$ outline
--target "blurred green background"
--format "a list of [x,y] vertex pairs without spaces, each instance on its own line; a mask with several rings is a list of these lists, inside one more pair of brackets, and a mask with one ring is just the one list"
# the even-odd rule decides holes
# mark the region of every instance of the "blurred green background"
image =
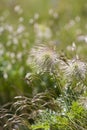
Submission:
[[49,44],[55,45],[58,51],[64,51],[69,57],[71,53],[71,47],[74,42],[77,46],[77,52],[80,56],[86,60],[87,50],[87,1],[85,0],[0,0],[0,104],[2,104],[8,101],[11,101],[15,95],[31,95],[31,89],[27,84],[25,80],[25,74],[31,70],[29,66],[29,52],[32,47],[39,42],[39,43],[44,44],[44,43]]

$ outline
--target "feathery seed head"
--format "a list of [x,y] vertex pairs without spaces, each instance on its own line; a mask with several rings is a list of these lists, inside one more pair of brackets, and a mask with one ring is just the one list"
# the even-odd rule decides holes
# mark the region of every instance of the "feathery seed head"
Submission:
[[54,67],[58,64],[59,60],[58,58],[59,58],[56,52],[51,48],[45,45],[40,45],[38,46],[37,46],[31,50],[31,53],[30,54],[32,59],[33,57],[35,65],[36,66],[40,69],[44,71],[51,71],[56,68]]
[[83,79],[87,78],[86,77],[87,71],[87,64],[86,63],[81,61],[77,59],[75,60],[70,60],[68,61],[68,65],[64,66],[64,70],[66,77],[73,79],[74,78],[78,80]]

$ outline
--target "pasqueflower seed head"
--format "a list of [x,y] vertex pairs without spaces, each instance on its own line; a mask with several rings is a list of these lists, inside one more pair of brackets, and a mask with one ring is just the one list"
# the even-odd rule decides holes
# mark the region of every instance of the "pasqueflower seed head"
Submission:
[[58,54],[51,48],[45,45],[40,45],[35,47],[31,50],[31,51],[30,53],[31,57],[33,60],[35,64],[35,66],[38,66],[38,68],[43,70],[44,71],[51,71],[56,68],[54,67],[58,64],[59,60]]

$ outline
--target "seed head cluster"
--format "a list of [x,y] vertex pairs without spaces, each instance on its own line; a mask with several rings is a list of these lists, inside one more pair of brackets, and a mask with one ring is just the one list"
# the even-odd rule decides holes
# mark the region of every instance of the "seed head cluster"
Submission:
[[65,67],[64,65],[64,70],[66,77],[70,78],[81,79],[85,79],[87,74],[87,64],[86,63],[76,59],[72,60],[69,60],[67,65]]

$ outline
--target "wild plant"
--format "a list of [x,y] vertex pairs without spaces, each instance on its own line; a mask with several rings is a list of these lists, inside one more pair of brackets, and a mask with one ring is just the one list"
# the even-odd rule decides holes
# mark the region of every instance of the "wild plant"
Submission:
[[67,57],[57,53],[53,46],[42,45],[40,44],[31,49],[28,61],[30,61],[29,66],[31,71],[26,74],[25,79],[27,82],[29,87],[31,87],[31,92],[32,92],[31,96],[16,96],[13,102],[10,106],[11,107],[3,106],[0,111],[0,115],[1,123],[3,119],[3,123],[0,124],[6,129],[20,130],[24,129],[29,130],[79,130],[86,130],[87,128],[87,102],[86,104],[87,98],[87,81],[86,83],[87,77],[87,63],[79,58],[76,55],[70,59],[67,58]]

